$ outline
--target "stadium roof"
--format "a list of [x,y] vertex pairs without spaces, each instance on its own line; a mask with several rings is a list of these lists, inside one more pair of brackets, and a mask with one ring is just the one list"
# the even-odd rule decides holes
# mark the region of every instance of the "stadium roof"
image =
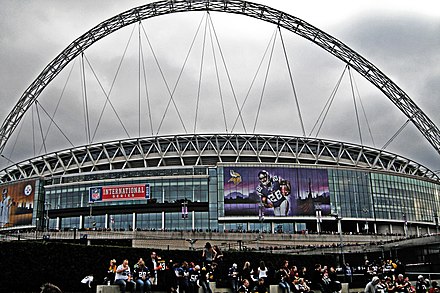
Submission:
[[36,177],[48,177],[72,174],[116,170],[128,170],[161,167],[206,166],[228,163],[291,164],[347,167],[378,171],[415,176],[439,182],[439,176],[421,164],[396,154],[364,146],[348,143],[323,139],[287,136],[243,134],[197,134],[189,135],[158,136],[112,141],[71,148],[38,156],[9,166],[0,171],[0,183]]

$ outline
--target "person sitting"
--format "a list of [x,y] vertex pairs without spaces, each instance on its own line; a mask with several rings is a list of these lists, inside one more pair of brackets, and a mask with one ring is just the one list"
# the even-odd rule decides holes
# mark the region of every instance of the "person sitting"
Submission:
[[321,281],[322,291],[324,293],[332,293],[333,291],[333,282],[330,278],[329,275],[328,270],[325,269],[323,273]]
[[133,293],[136,291],[136,284],[132,279],[130,268],[128,265],[128,261],[129,260],[125,259],[122,264],[117,267],[115,276],[115,280],[114,285],[119,285],[121,292],[121,293],[125,293],[127,285],[131,288]]
[[249,293],[249,286],[250,284],[248,280],[246,279],[245,278],[242,282],[242,285],[238,288],[237,292],[242,293]]
[[437,281],[436,282],[435,280],[431,282],[431,288],[429,288],[428,293],[438,293],[440,292],[440,288]]
[[429,286],[429,281],[424,279],[423,275],[419,275],[417,280],[416,282],[415,289],[416,293],[426,293],[430,285]]
[[137,268],[134,269],[134,278],[138,288],[139,288],[140,293],[149,292],[151,292],[151,286],[149,270],[145,265],[145,263],[142,259],[140,260],[139,260]]
[[368,282],[364,290],[365,293],[375,293],[376,291],[377,286],[380,282],[380,281],[379,277],[375,276],[374,276],[370,282]]
[[105,277],[103,283],[105,285],[110,285],[114,283],[115,276],[117,267],[115,258],[114,260],[113,258],[112,260],[110,260],[109,268],[108,269]]
[[53,284],[49,283],[46,283],[42,285],[40,289],[41,289],[41,293],[62,293],[62,290],[60,288]]
[[411,286],[411,285],[408,280],[405,279],[407,278],[404,278],[403,274],[398,274],[398,276],[395,282],[395,292],[404,293],[408,293]]
[[256,293],[267,293],[268,291],[268,290],[265,284],[265,279],[263,278],[259,278],[258,281],[257,285],[253,288],[253,292]]
[[292,292],[297,293],[306,293],[310,292],[310,288],[306,283],[303,278],[295,277],[293,281],[292,288]]

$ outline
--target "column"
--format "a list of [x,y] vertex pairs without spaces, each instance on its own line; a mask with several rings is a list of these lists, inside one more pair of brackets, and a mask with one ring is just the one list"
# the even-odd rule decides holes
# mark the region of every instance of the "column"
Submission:
[[81,214],[80,218],[79,225],[78,229],[83,229],[84,227],[84,218]]
[[136,231],[136,214],[137,213],[133,212],[132,223],[132,231]]

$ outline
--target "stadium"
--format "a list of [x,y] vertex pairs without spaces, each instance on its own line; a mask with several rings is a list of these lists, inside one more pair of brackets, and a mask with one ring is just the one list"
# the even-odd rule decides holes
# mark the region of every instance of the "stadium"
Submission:
[[332,233],[414,236],[428,235],[438,232],[438,213],[440,209],[440,179],[437,173],[405,156],[363,144],[299,135],[269,134],[241,132],[218,132],[153,135],[103,140],[50,151],[18,161],[7,159],[6,146],[27,110],[34,104],[38,106],[37,99],[49,83],[73,60],[95,42],[124,27],[153,17],[180,12],[218,12],[244,15],[276,25],[312,42],[354,70],[378,89],[410,120],[439,155],[440,133],[438,128],[407,94],[370,62],[333,37],[303,21],[290,15],[266,6],[242,1],[205,1],[159,1],[129,10],[101,23],[74,41],[49,64],[28,88],[3,123],[0,133],[2,155],[9,163],[0,172],[0,188],[2,192],[2,212],[0,224],[2,232],[29,231],[155,231],[246,232],[295,234]]

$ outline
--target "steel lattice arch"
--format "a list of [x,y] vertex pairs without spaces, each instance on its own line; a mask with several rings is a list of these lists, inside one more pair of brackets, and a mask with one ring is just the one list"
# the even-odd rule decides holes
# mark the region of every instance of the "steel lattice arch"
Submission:
[[82,146],[51,153],[36,157],[11,166],[3,170],[2,182],[21,180],[36,177],[49,177],[80,173],[143,168],[177,167],[192,166],[213,166],[223,163],[261,163],[335,166],[357,168],[376,171],[388,172],[420,177],[431,180],[439,181],[439,177],[429,169],[411,160],[395,154],[363,146],[335,141],[291,136],[222,134],[200,135],[160,136],[113,141]]
[[[167,229],[206,230],[234,230],[245,225],[247,230],[288,231],[338,231],[390,234],[430,233],[430,229],[438,228],[438,212],[440,208],[440,180],[437,174],[416,162],[399,155],[366,146],[323,139],[272,134],[216,134],[187,134],[133,138],[91,144],[48,153],[13,164],[0,171],[0,187],[3,196],[0,229],[29,228],[40,230],[98,229],[107,230]],[[20,98],[0,128],[0,154],[26,112],[38,98],[47,85],[74,59],[96,42],[119,29],[146,19],[168,14],[192,11],[224,12],[248,16],[277,25],[312,42],[351,67],[380,90],[411,121],[438,153],[440,153],[440,132],[437,127],[406,93],[369,61],[335,38],[302,20],[278,10],[266,6],[240,0],[187,0],[183,1],[159,1],[128,10],[99,24],[75,40],[52,61],[46,67]],[[279,175],[288,179],[277,181],[279,186],[263,194],[264,180],[275,180]],[[285,213],[279,212],[281,205]],[[335,213],[338,224],[336,229]]]
[[46,67],[23,94],[0,128],[0,153],[4,148],[6,143],[25,113],[45,88],[64,68],[68,63],[97,41],[114,32],[128,25],[150,18],[168,14],[192,11],[210,11],[241,14],[275,24],[304,38],[314,43],[350,66],[380,90],[402,113],[408,117],[436,151],[440,154],[440,130],[430,119],[412,100],[406,93],[373,64],[337,39],[306,22],[298,18],[267,6],[239,0],[203,0],[197,1],[188,0],[184,1],[160,1],[140,6],[124,12],[99,24],[75,40],[54,59]]

